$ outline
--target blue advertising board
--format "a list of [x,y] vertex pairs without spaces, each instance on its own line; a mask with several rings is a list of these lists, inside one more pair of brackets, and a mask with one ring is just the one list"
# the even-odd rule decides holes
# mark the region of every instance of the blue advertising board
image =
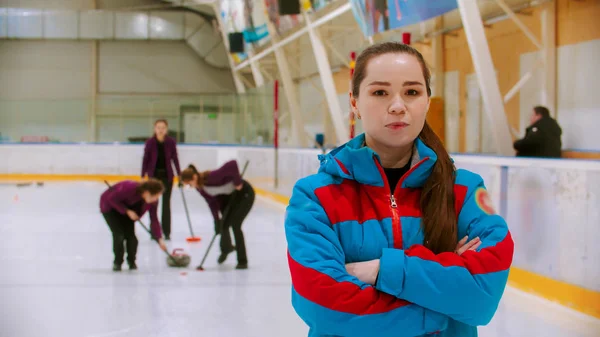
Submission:
[[415,24],[444,14],[457,8],[457,0],[350,0],[354,15],[361,29],[366,36],[371,36],[381,32]]

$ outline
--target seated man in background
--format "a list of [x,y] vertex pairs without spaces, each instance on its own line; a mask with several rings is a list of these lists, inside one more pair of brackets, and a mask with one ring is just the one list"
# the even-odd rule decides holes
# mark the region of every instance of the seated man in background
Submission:
[[561,150],[562,144],[561,140],[562,130],[556,120],[550,116],[549,111],[546,107],[540,106],[536,106],[533,110],[530,126],[526,130],[525,137],[514,142],[513,146],[517,153],[517,157],[536,157],[557,158],[561,158]]

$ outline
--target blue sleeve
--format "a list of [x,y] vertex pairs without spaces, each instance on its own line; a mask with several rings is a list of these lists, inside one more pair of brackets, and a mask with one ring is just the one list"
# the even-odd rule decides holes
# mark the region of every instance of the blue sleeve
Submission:
[[506,223],[503,218],[493,212],[482,178],[470,172],[460,172],[461,176],[457,177],[457,183],[461,183],[467,188],[462,207],[458,215],[458,224],[459,232],[466,232],[470,240],[478,236],[482,242],[477,251],[466,251],[460,256],[454,252],[434,253],[422,245],[415,245],[406,250],[384,249],[380,262],[380,272],[376,287],[385,292],[435,311],[445,314],[458,321],[475,326],[488,324],[494,315],[505,288],[513,256],[514,244]]
[[316,176],[312,176],[298,181],[295,186],[287,209],[285,221],[285,230],[288,247],[288,260],[292,282],[292,304],[297,314],[311,328],[311,335],[332,335],[352,337],[367,336],[389,337],[418,336],[447,329],[448,317],[384,293],[348,274],[345,267],[345,255],[338,237],[332,228],[325,212],[309,183]]

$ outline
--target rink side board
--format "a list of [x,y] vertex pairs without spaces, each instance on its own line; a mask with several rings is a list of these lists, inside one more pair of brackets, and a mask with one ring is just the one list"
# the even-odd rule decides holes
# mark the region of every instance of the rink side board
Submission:
[[[520,290],[546,299],[560,304],[564,306],[580,312],[600,319],[600,292],[593,291],[579,286],[559,281],[516,267],[512,267],[509,276],[509,285]],[[138,176],[130,175],[89,175],[77,174],[73,175],[65,174],[0,174],[0,182],[20,183],[27,182],[61,182],[94,181],[102,182],[104,180],[110,181],[133,180],[138,181],[142,179]],[[289,197],[281,194],[272,192],[255,186],[255,190],[258,195],[262,197],[267,198],[285,205],[289,203]]]

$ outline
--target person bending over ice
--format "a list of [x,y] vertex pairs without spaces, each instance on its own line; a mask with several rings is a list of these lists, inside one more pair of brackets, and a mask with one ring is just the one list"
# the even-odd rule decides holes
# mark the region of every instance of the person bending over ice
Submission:
[[100,200],[100,210],[112,233],[114,258],[113,267],[113,271],[121,271],[121,266],[124,261],[124,244],[126,245],[127,251],[127,259],[130,270],[137,270],[136,257],[138,245],[138,240],[135,234],[135,221],[139,220],[148,210],[149,211],[151,220],[151,230],[152,234],[158,241],[161,248],[166,252],[167,248],[162,237],[162,232],[159,220],[157,215],[158,201],[165,188],[161,181],[151,178],[143,182],[139,182],[127,180],[117,183],[102,193]]
[[[182,173],[182,182],[193,187],[204,197],[210,208],[214,219],[215,232],[221,235],[220,243],[221,253],[217,263],[222,264],[230,253],[236,250],[238,263],[235,269],[248,269],[248,262],[242,224],[252,208],[255,200],[255,192],[251,184],[241,177],[237,161],[229,161],[216,170],[199,172],[194,165],[189,165]],[[235,246],[232,245],[229,227],[234,231]],[[218,214],[224,212],[230,204],[229,214],[223,218]]]

